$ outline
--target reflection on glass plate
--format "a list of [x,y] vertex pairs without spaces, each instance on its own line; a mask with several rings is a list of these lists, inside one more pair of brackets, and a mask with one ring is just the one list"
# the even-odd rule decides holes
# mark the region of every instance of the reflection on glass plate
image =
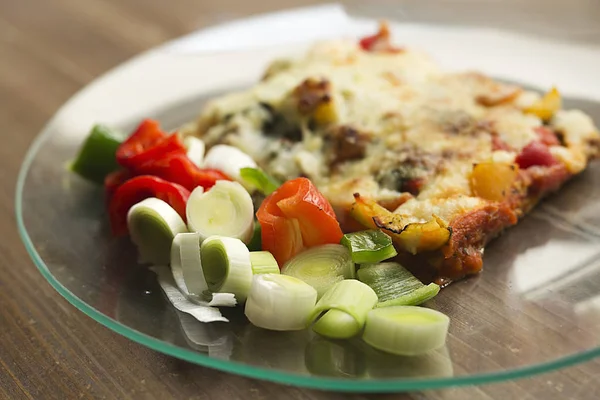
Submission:
[[[349,391],[392,391],[489,382],[543,372],[587,360],[599,354],[600,230],[600,167],[597,163],[491,245],[485,255],[485,271],[479,276],[454,284],[440,293],[429,305],[452,317],[447,346],[423,357],[395,357],[365,346],[359,341],[330,341],[307,331],[282,333],[266,331],[249,325],[239,308],[222,310],[231,323],[200,324],[187,315],[175,310],[165,299],[153,272],[136,265],[136,252],[128,240],[111,238],[106,224],[102,191],[68,172],[64,167],[74,154],[89,127],[98,121],[127,130],[145,116],[159,119],[162,125],[171,129],[195,117],[207,98],[255,81],[266,62],[279,54],[301,51],[304,45],[284,46],[273,42],[264,47],[214,54],[182,50],[182,41],[179,48],[163,47],[138,57],[92,84],[63,107],[32,146],[23,165],[18,185],[16,202],[18,226],[28,251],[43,275],[67,299],[92,318],[123,335],[149,347],[192,362],[246,376],[297,385]],[[600,63],[600,53],[590,48],[557,44],[496,31],[399,24],[394,30],[411,44],[421,45],[453,68],[474,67],[506,79],[523,80],[538,86],[556,84],[573,99],[565,101],[567,107],[581,108],[600,121],[600,94],[586,82]],[[374,26],[375,21],[347,17],[343,33],[352,36]],[[247,24],[238,22],[235,28],[243,33],[257,28],[255,19]],[[273,32],[282,29],[280,18],[267,18],[258,25],[272,23]],[[498,60],[518,59],[521,68],[515,70],[515,64]],[[569,67],[560,64],[569,59]],[[469,49],[461,44],[470,41]]]

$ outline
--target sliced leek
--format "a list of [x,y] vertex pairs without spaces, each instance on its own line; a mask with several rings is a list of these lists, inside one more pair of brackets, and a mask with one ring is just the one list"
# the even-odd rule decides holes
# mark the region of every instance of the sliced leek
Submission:
[[187,150],[187,156],[196,166],[201,167],[203,166],[205,151],[205,143],[201,139],[191,136],[186,136],[183,142]]
[[248,244],[252,238],[254,230],[254,208],[250,195],[239,183],[221,180],[217,182],[209,191],[205,192],[200,186],[193,190],[187,202],[186,211],[189,231],[200,233],[201,241],[212,235],[226,236],[239,239]]
[[187,231],[185,223],[176,211],[167,203],[157,198],[148,198],[131,207],[127,216],[127,221],[131,239],[138,249],[140,263],[163,264],[169,264],[171,243],[176,235]]
[[246,299],[250,290],[253,275],[249,252],[245,244],[238,239],[228,237],[216,236],[211,236],[202,243],[200,250],[201,258],[208,287],[211,292],[233,293],[238,302],[243,303]]
[[240,169],[240,174],[241,178],[247,185],[247,186],[256,188],[258,191],[267,196],[274,192],[281,184],[273,178],[260,169],[247,167]]
[[221,171],[234,180],[241,183],[246,184],[242,178],[240,172],[241,168],[257,168],[256,162],[248,155],[237,148],[232,146],[219,144],[213,147],[208,151],[205,157],[203,166],[206,168],[216,169]]
[[202,322],[214,322],[219,321],[228,322],[227,318],[223,317],[219,309],[205,304],[198,304],[193,302],[183,294],[175,284],[169,268],[165,266],[156,266],[151,268],[157,275],[159,283],[167,298],[176,309],[191,315],[199,321]]
[[342,237],[341,244],[345,246],[350,250],[353,261],[358,264],[371,263],[376,263],[396,256],[397,252],[393,245],[391,237],[380,230],[365,230],[346,234]]
[[433,283],[425,285],[408,271],[398,263],[391,262],[365,266],[361,266],[357,273],[358,279],[371,287],[378,294],[379,302],[375,307],[382,307],[406,305],[407,306],[421,304],[434,297],[439,293],[440,288],[437,284]]
[[339,339],[348,338],[357,335],[363,327],[368,312],[374,307],[378,300],[375,292],[367,285],[357,280],[351,279],[347,279],[339,282],[332,286],[321,298],[312,312],[309,320],[313,321],[318,318],[320,314],[325,313],[321,318],[317,320],[313,327],[314,331],[324,336]]
[[186,291],[193,296],[201,296],[209,289],[204,275],[200,253],[200,235],[197,233],[180,233],[174,237],[171,249],[171,265],[174,275],[180,271],[185,285]]
[[[234,294],[232,293],[215,293],[205,292],[201,295],[196,295],[190,294],[184,280],[181,268],[175,268],[171,267],[171,272],[174,283],[182,295],[183,295],[192,303],[197,305],[221,307],[234,307],[238,304]],[[155,267],[157,266],[149,268],[157,273],[161,272],[157,270],[163,267]]]
[[345,279],[350,279],[355,277],[355,266],[351,258],[349,250],[344,246],[337,244],[325,244],[327,245],[316,246],[300,253],[287,262],[281,269],[281,273],[287,275],[295,277],[302,280],[315,288],[317,291],[319,298],[324,295],[326,291],[336,283]]
[[359,333],[362,327],[353,316],[343,311],[332,309],[324,313],[323,316],[316,321],[312,328],[314,332],[326,337],[334,339],[344,339],[352,337]]
[[309,317],[316,304],[317,292],[313,287],[295,277],[277,274],[263,274],[254,276],[251,289],[245,307],[245,314],[252,324],[261,328],[280,331],[300,330],[305,328]]
[[279,274],[280,270],[277,262],[274,257],[270,252],[266,251],[257,251],[253,252],[250,252],[250,258],[252,269],[254,275],[263,274],[268,274],[270,273]]
[[394,354],[411,356],[423,354],[443,346],[446,340],[449,324],[449,317],[437,311],[423,307],[409,306],[393,306],[395,307],[377,308],[368,312],[363,336],[363,340],[370,345],[380,350]]

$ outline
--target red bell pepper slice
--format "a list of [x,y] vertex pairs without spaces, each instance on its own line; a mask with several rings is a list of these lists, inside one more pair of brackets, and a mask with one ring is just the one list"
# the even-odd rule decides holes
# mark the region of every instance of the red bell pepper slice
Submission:
[[401,52],[404,50],[391,44],[391,37],[389,27],[386,22],[381,22],[379,26],[379,30],[376,34],[362,38],[359,42],[360,47],[365,51],[374,52],[381,52],[396,53]]
[[127,234],[128,230],[127,225],[127,213],[132,206],[149,197],[156,197],[166,202],[186,221],[186,204],[190,194],[190,191],[179,185],[154,176],[141,175],[128,180],[117,188],[109,202],[109,215],[113,234],[118,235],[122,235]]
[[310,181],[305,178],[298,178],[286,182],[264,200],[256,214],[262,230],[262,246],[264,250],[270,251],[281,266],[304,248],[331,243],[339,243],[343,235],[332,206]]
[[202,186],[204,189],[208,189],[215,185],[217,180],[231,180],[228,176],[218,170],[208,169],[200,169],[184,154],[174,152],[163,155],[159,158],[147,161],[147,162],[136,167],[136,172],[145,175],[152,175],[180,185],[191,191],[198,186]]
[[186,154],[186,149],[178,134],[174,134],[170,135],[161,130],[158,122],[150,119],[145,119],[138,127],[130,137],[120,145],[116,152],[116,159],[119,164],[137,174],[139,174],[136,170],[138,166],[147,162],[161,157],[172,152],[182,154]]
[[118,148],[116,152],[116,159],[119,164],[126,168],[131,168],[135,166],[136,162],[135,157],[150,148],[154,146],[166,138],[166,134],[161,130],[158,121],[147,119],[140,124],[127,140],[124,141]]

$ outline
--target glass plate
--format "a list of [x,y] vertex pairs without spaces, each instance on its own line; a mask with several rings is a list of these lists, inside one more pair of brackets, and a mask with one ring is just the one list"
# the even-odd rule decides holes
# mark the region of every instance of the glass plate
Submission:
[[[585,361],[600,354],[600,204],[600,165],[595,164],[487,248],[485,256],[485,269],[481,275],[451,285],[427,305],[452,317],[447,346],[426,356],[408,358],[386,355],[357,341],[329,341],[308,331],[281,333],[264,331],[246,323],[241,310],[223,310],[232,322],[204,325],[175,310],[165,299],[153,273],[136,265],[136,253],[127,239],[113,239],[108,231],[102,190],[69,173],[66,168],[92,123],[100,121],[129,130],[144,116],[156,118],[168,129],[194,118],[206,100],[229,89],[251,84],[259,75],[266,61],[279,54],[301,51],[301,40],[292,48],[277,43],[215,54],[194,47],[193,37],[184,44],[168,45],[140,56],[99,79],[68,102],[50,122],[32,146],[23,164],[17,187],[16,209],[19,231],[27,249],[42,274],[58,292],[84,313],[116,332],[153,349],[198,364],[241,375],[295,385],[345,391],[397,391],[499,381],[539,373]],[[522,79],[542,87],[554,78],[565,92],[596,100],[600,98],[585,82],[589,64],[576,62],[578,57],[593,61],[599,57],[597,50],[543,42],[523,36],[515,43],[515,36],[478,31],[477,40],[462,54],[476,66],[503,78]],[[452,66],[457,45],[474,32],[452,28],[397,25],[395,32],[401,32],[406,40],[434,50],[442,61]],[[482,59],[480,46],[494,46],[499,54],[489,57],[509,57],[514,54],[529,67],[516,75],[507,61],[498,67],[497,60]],[[569,97],[565,106],[583,109],[600,121],[600,102]],[[352,19],[352,34],[373,28],[374,21]],[[235,25],[243,36],[256,28],[256,20]],[[532,55],[536,59],[528,63],[528,51],[539,46],[552,51]],[[567,75],[559,62],[567,57],[572,63]],[[289,17],[278,15],[276,21]]]

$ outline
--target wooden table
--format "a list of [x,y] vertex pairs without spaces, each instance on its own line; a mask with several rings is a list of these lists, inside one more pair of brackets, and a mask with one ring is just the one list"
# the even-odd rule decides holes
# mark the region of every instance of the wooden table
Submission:
[[[459,399],[520,398],[575,399],[600,398],[600,386],[593,377],[600,376],[600,370],[589,364],[528,379],[474,388],[459,388],[410,394],[348,395],[300,389],[243,378],[200,367],[154,352],[110,331],[79,312],[54,291],[34,267],[17,235],[14,215],[14,189],[18,170],[27,147],[45,123],[64,101],[100,74],[141,51],[198,28],[245,15],[318,2],[306,0],[210,1],[188,0],[0,0],[0,125],[5,142],[0,147],[0,178],[3,188],[0,199],[4,220],[0,227],[0,356],[0,399],[134,398],[139,399],[260,399],[279,398],[302,399]],[[543,23],[545,12],[561,13],[563,24],[541,27],[548,34],[590,42],[600,42],[600,34],[596,22],[600,17],[600,3],[596,0],[557,1],[533,2],[512,0],[532,23],[527,26]],[[506,4],[487,0],[490,10],[501,10]],[[497,13],[493,11],[486,16],[486,23],[494,24]],[[406,1],[405,6],[414,6],[417,1]],[[464,19],[475,18],[472,14],[464,13]],[[454,0],[464,8],[465,1]]]

